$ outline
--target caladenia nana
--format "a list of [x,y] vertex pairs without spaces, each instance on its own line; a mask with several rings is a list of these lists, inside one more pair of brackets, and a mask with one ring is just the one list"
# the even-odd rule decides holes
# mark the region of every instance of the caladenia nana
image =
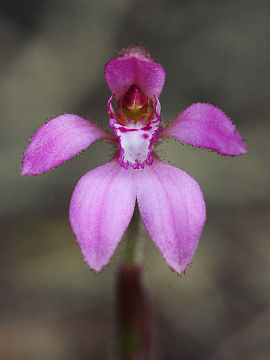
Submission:
[[[69,217],[71,226],[86,262],[91,269],[98,273],[107,265],[127,228],[132,218],[136,202],[145,227],[150,236],[170,268],[178,274],[182,275],[190,263],[197,247],[206,218],[206,209],[204,199],[199,185],[192,177],[182,170],[160,160],[154,151],[154,147],[163,139],[171,137],[195,147],[210,149],[222,155],[238,156],[247,153],[246,145],[230,120],[223,111],[210,104],[196,103],[186,109],[164,128],[161,125],[161,109],[159,98],[164,85],[166,74],[162,66],[153,61],[148,52],[140,46],[134,45],[123,50],[105,65],[105,77],[112,94],[108,101],[109,122],[112,132],[108,133],[90,121],[73,114],[60,115],[44,124],[34,135],[24,154],[21,175],[36,175],[49,170],[66,161],[99,139],[104,139],[115,145],[116,151],[112,159],[105,164],[87,173],[81,178],[76,186],[71,199]],[[129,263],[128,267],[137,266]]]

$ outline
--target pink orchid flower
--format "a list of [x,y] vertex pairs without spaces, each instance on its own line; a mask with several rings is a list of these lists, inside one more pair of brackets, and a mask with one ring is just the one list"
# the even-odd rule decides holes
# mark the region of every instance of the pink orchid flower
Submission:
[[[165,81],[165,71],[160,65],[153,61],[145,50],[137,45],[122,51],[119,55],[108,62],[105,67],[105,77],[112,94],[108,102],[109,123],[114,132],[114,136],[106,132],[93,123],[73,114],[64,114],[49,121],[36,132],[25,152],[21,175],[36,175],[51,169],[66,161],[99,139],[106,139],[120,148],[111,161],[89,172],[80,179],[72,195],[70,207],[70,224],[77,239],[85,260],[91,269],[98,272],[108,263],[128,226],[132,217],[136,201],[144,224],[150,236],[158,248],[169,267],[181,275],[190,263],[196,249],[206,217],[206,209],[204,199],[199,185],[192,177],[182,170],[160,160],[152,151],[153,145],[160,139],[171,137],[196,147],[201,147],[213,150],[223,155],[239,155],[247,153],[246,146],[230,120],[220,109],[206,103],[195,103],[180,114],[164,129],[159,124],[161,120],[159,97]],[[117,105],[113,107],[113,98]]]

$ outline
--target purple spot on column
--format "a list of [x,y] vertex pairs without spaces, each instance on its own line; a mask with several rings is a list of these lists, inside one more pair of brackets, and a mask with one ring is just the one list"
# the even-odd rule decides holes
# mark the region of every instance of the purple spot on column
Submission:
[[143,126],[142,130],[147,131],[152,129],[153,128],[149,125],[148,125],[144,127]]
[[138,131],[138,129],[134,129],[132,128],[130,129],[122,127],[117,128],[120,130],[118,131],[122,131],[120,132],[125,133],[131,131]]

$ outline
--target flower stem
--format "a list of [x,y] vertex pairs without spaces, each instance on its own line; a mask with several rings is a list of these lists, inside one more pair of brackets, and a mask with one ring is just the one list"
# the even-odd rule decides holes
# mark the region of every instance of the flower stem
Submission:
[[126,245],[123,257],[123,262],[119,267],[117,273],[116,291],[117,319],[117,351],[118,355],[117,359],[122,360],[141,360],[148,359],[151,340],[151,314],[149,301],[143,287],[142,278],[142,267],[136,263],[136,243],[138,242],[139,220],[140,217],[137,205],[125,238]]
[[136,252],[136,242],[138,241],[139,221],[140,217],[139,212],[137,205],[136,205],[134,213],[126,234],[126,246],[124,254],[124,263],[128,266],[132,266],[135,264]]
[[124,264],[118,268],[117,287],[117,327],[118,331],[117,336],[117,351],[119,360],[144,360],[149,359],[149,353],[151,341],[151,316],[150,305],[142,285],[142,268],[137,265],[132,266]]

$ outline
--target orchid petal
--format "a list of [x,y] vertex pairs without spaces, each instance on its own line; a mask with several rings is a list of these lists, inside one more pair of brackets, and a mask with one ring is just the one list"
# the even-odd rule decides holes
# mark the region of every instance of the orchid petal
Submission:
[[126,170],[120,167],[117,160],[113,160],[89,172],[80,179],[72,195],[70,207],[70,224],[77,239],[85,260],[91,269],[98,272],[108,263],[129,224],[133,214],[136,198],[136,186],[135,188],[132,173],[136,170],[132,169]]
[[201,103],[197,103],[192,105],[174,119],[160,135],[162,137],[173,137],[180,141],[185,142],[193,146],[205,148],[213,150],[223,155],[239,155],[248,153],[244,142],[229,118],[219,109],[209,104]]
[[117,99],[127,92],[131,85],[136,84],[141,88],[145,95],[151,98],[155,95],[158,97],[162,90],[165,80],[166,75],[164,69],[158,64],[153,61],[150,57],[142,48],[135,46],[135,47],[127,50],[119,55],[118,57],[114,58],[107,63],[105,67],[105,75],[107,83],[111,91],[116,97]]
[[81,151],[85,149],[98,139],[110,139],[110,136],[96,125],[87,120],[72,114],[64,114],[51,120],[40,128],[33,137],[25,152],[22,167],[21,175],[36,175],[42,173],[51,169],[68,160]]
[[202,193],[198,183],[189,175],[182,170],[167,164],[155,158],[152,166],[148,166],[143,170],[138,170],[137,185],[137,199],[140,212],[145,226],[150,236],[159,249],[169,266],[179,274],[182,274],[190,263],[197,246],[206,217],[206,209]]

